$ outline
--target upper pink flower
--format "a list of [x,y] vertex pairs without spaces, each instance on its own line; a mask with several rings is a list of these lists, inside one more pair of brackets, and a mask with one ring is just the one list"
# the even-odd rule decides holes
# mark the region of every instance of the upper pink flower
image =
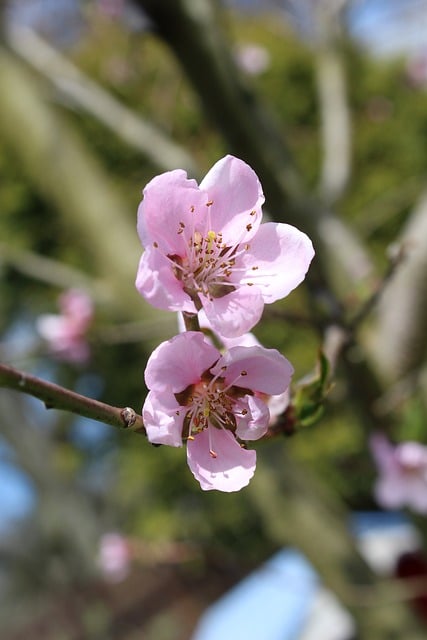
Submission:
[[93,319],[93,303],[90,297],[83,291],[72,289],[60,295],[59,301],[60,315],[49,314],[41,315],[37,321],[37,329],[41,336],[47,341],[50,350],[56,357],[69,362],[82,363],[88,361],[90,354],[90,349],[86,337],[88,330]]
[[138,209],[138,233],[145,249],[139,265],[136,281],[137,290],[157,308],[195,313],[203,307],[213,329],[222,336],[236,337],[250,330],[259,320],[262,314],[264,303],[271,303],[287,295],[303,280],[314,254],[312,243],[306,235],[290,225],[274,223],[261,224],[264,197],[260,183],[254,171],[243,161],[228,155],[214,165],[199,186],[182,170],[174,170],[155,177],[144,189],[144,197]]
[[289,385],[293,370],[292,366],[278,351],[257,346],[247,347],[233,347],[223,355],[198,332],[185,332],[160,345],[150,356],[145,373],[145,378],[149,391],[143,409],[143,417],[149,441],[153,443],[181,446],[183,439],[187,441],[187,458],[190,469],[204,490],[216,489],[227,492],[236,491],[247,485],[254,473],[256,464],[256,453],[241,447],[241,441],[260,439],[266,432],[269,424],[270,414],[265,397],[283,393]]
[[380,474],[375,487],[375,493],[378,503],[386,509],[395,509],[403,507],[408,507],[419,513],[427,513],[427,447],[414,441],[406,441],[394,446],[381,434],[376,434],[371,437],[370,444],[372,452]]

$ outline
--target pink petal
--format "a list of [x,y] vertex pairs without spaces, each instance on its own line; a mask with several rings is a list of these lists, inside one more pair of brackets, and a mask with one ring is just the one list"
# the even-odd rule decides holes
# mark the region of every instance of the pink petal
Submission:
[[145,380],[148,388],[159,391],[166,390],[175,393],[182,391],[192,384],[199,382],[201,374],[215,363],[220,356],[218,350],[208,343],[201,332],[185,332],[174,337],[170,340],[162,343],[156,348],[149,358],[145,372]]
[[70,289],[62,294],[59,299],[59,307],[62,314],[74,319],[76,323],[84,329],[88,326],[93,317],[93,302],[89,295],[85,292],[77,289]]
[[[256,465],[256,452],[243,449],[237,442],[231,432],[209,427],[197,435],[193,441],[188,441],[187,448],[187,456],[188,464],[194,476],[199,482],[203,490],[217,490],[225,492],[231,492],[239,490],[248,484],[254,473]],[[211,447],[218,456],[214,459],[209,453]],[[209,431],[211,440],[209,442]]]
[[288,406],[290,401],[290,394],[289,389],[278,395],[273,395],[268,397],[267,402],[268,407],[270,412],[270,422],[274,422],[275,417],[276,418],[284,412]]
[[207,195],[200,191],[195,180],[187,178],[186,172],[182,170],[174,170],[155,177],[147,184],[143,191],[144,197],[139,206],[137,228],[142,243],[145,249],[157,242],[160,251],[166,254],[172,254],[185,255],[184,247],[185,243],[183,234],[178,232],[181,228],[181,222],[190,230],[194,222],[194,214],[191,208],[206,212]]
[[153,248],[149,248],[142,255],[139,265],[135,284],[137,289],[148,302],[157,308],[161,309],[174,311],[181,310],[195,313],[196,309],[191,299],[183,290],[182,283],[175,277],[170,264],[166,257],[157,249]]
[[369,442],[370,449],[380,473],[386,473],[390,474],[396,472],[398,466],[395,457],[395,448],[383,434],[378,432],[371,435]]
[[[200,188],[206,192],[213,203],[210,210],[212,229],[217,232],[221,230],[225,244],[230,245],[248,241],[255,233],[260,223],[262,215],[262,205],[265,199],[257,176],[250,166],[241,160],[230,155],[227,155],[216,163],[210,170],[200,184]],[[247,229],[248,224],[251,228]],[[251,215],[254,210],[255,214]]]
[[407,497],[405,484],[400,476],[396,474],[387,474],[383,476],[380,476],[374,488],[375,497],[379,505],[386,509],[397,509],[407,505]]
[[44,339],[53,343],[57,342],[61,345],[61,341],[68,338],[69,332],[69,324],[67,319],[62,316],[53,314],[44,314],[39,316],[36,322],[37,331]]
[[264,304],[263,299],[260,293],[255,287],[241,286],[235,291],[221,298],[210,300],[201,295],[200,298],[207,317],[213,330],[221,336],[228,338],[236,338],[249,331],[260,320],[263,310]]
[[[211,369],[212,373],[219,373],[224,365],[226,366],[225,379],[228,384],[232,384],[270,395],[277,395],[283,392],[288,388],[293,372],[293,367],[286,358],[275,349],[268,349],[258,346],[251,347],[236,347],[232,348],[222,356],[216,366]],[[245,376],[241,376],[242,371],[246,372]]]
[[180,408],[173,394],[166,392],[156,392],[150,391],[147,396],[143,407],[142,414],[147,435],[148,440],[152,443],[161,444],[177,447],[182,446],[182,430],[185,410]]
[[395,449],[395,456],[398,463],[409,469],[419,470],[420,472],[427,469],[427,447],[426,447],[420,443],[413,441],[406,441],[397,445]]
[[248,270],[247,276],[244,281],[251,282],[261,290],[263,298],[266,303],[271,303],[287,295],[302,282],[306,274],[314,254],[313,246],[307,235],[290,225],[270,222],[260,225],[257,233],[250,243],[250,248],[242,257],[242,261]]
[[256,440],[262,437],[267,431],[270,418],[270,413],[267,404],[259,398],[252,396],[247,396],[246,408],[248,412],[245,416],[237,415],[236,418],[237,423],[236,436],[242,440]]
[[[224,347],[228,349],[234,346],[250,346],[261,345],[253,333],[246,333],[235,338],[227,338],[223,336],[219,337],[218,338]],[[199,324],[202,330],[207,329],[215,334],[206,316],[204,309],[202,308],[198,313]],[[182,314],[178,312],[178,317],[177,319],[179,332],[185,332],[185,325]],[[211,343],[209,336],[205,334],[205,338]]]
[[407,492],[407,505],[415,511],[423,514],[427,513],[427,485],[426,478],[418,476],[413,478],[408,479]]

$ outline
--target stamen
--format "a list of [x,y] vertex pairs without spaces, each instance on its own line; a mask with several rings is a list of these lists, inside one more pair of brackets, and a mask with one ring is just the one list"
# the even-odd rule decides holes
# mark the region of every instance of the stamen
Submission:
[[234,386],[237,381],[242,377],[246,376],[247,374],[247,372],[246,371],[242,371],[238,376],[222,390],[223,392],[224,393],[228,391],[232,386]]

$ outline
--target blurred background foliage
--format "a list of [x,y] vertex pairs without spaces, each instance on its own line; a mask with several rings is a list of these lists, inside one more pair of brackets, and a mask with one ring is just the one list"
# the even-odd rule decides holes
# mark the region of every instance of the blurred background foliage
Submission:
[[[132,636],[132,616],[122,621],[123,636],[110,625],[121,596],[108,609],[98,583],[97,549],[101,534],[112,529],[156,547],[175,540],[191,549],[190,559],[179,565],[180,576],[194,600],[187,615],[191,621],[211,598],[270,555],[277,546],[264,529],[246,491],[236,494],[202,493],[186,467],[184,450],[150,446],[145,439],[65,414],[47,414],[38,402],[11,392],[2,392],[0,406],[3,436],[2,458],[22,470],[31,484],[31,506],[20,519],[6,525],[0,541],[2,588],[0,612],[11,638],[19,638],[19,628],[27,629],[26,638],[43,637],[35,625],[29,636],[27,625],[49,610],[51,596],[79,583],[91,604],[78,636],[50,628],[48,638],[171,638],[188,637],[183,616],[168,620],[148,613],[144,636]],[[3,360],[114,405],[141,408],[145,393],[143,373],[151,348],[176,332],[172,323],[159,313],[148,315],[136,291],[132,305],[122,304],[117,291],[112,300],[95,296],[95,319],[90,335],[92,357],[88,365],[78,366],[52,359],[34,329],[38,315],[57,312],[57,296],[76,281],[51,282],[32,269],[33,255],[51,259],[53,273],[57,263],[65,264],[94,282],[101,276],[88,239],[40,191],[26,173],[14,149],[5,140],[0,146],[0,352]],[[405,59],[375,59],[354,41],[344,37],[337,44],[346,69],[352,125],[353,167],[350,184],[334,209],[360,235],[380,273],[386,269],[388,247],[400,233],[427,178],[427,91],[411,82]],[[129,108],[152,123],[191,153],[201,175],[230,149],[207,118],[194,91],[170,50],[145,24],[134,30],[131,24],[101,10],[101,3],[87,2],[83,4],[84,28],[66,51],[67,58]],[[233,46],[255,43],[268,51],[269,63],[262,73],[244,78],[256,93],[262,96],[286,139],[306,185],[315,192],[321,165],[320,120],[314,63],[316,48],[270,11],[253,14],[228,9],[222,13],[224,27]],[[339,369],[323,421],[278,444],[321,476],[351,509],[376,509],[372,494],[374,470],[366,449],[366,429],[355,413],[346,382]],[[33,71],[47,101],[80,136],[107,174],[110,187],[118,192],[130,225],[134,226],[142,188],[160,169],[93,116],[83,112],[54,91],[51,85]],[[319,346],[319,331],[311,322],[306,290],[302,288],[267,310],[255,333],[264,346],[277,348],[294,363],[296,381],[312,371]],[[397,435],[425,440],[425,408],[416,396],[401,404],[393,421],[399,424]],[[146,573],[139,589],[141,599],[152,580],[149,555],[141,554],[136,565]],[[353,310],[361,303],[356,284],[344,302]],[[99,229],[99,242],[110,231]],[[139,255],[132,255],[136,271]]]

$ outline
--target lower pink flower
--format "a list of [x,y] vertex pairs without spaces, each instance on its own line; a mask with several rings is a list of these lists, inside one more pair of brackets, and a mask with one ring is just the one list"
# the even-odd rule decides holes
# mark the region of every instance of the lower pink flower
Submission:
[[190,469],[203,490],[237,491],[248,484],[255,471],[256,463],[256,451],[244,449],[243,442],[261,438],[267,431],[270,418],[270,412],[266,401],[267,397],[281,394],[288,388],[293,371],[292,366],[278,351],[257,346],[234,346],[223,355],[198,332],[185,332],[163,343],[155,350],[149,359],[145,373],[145,380],[149,390],[143,409],[143,417],[149,442],[181,447],[183,440],[187,442],[187,458]]
[[378,468],[379,476],[375,486],[375,495],[379,504],[386,509],[395,509],[406,507],[420,513],[427,513],[427,447],[417,442],[407,441],[393,446],[382,433],[371,436],[370,445],[373,456]]

